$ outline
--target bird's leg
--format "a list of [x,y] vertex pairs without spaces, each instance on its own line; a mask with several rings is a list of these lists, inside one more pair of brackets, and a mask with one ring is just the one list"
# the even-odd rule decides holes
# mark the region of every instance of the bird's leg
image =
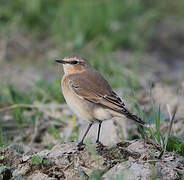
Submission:
[[98,133],[96,143],[101,144],[99,140],[101,127],[102,121],[100,120],[98,120],[99,124]]
[[83,145],[84,145],[83,142],[91,127],[94,122],[93,120],[91,123],[89,123],[88,127],[82,139],[79,143],[78,145],[79,147]]

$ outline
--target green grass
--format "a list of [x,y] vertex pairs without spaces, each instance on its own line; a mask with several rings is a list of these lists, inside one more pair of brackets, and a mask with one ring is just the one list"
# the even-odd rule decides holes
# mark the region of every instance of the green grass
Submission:
[[155,126],[156,131],[154,132],[155,131],[151,128],[148,128],[148,130],[150,134],[150,138],[154,140],[155,140],[155,142],[161,145],[161,147],[165,148],[166,144],[165,146],[165,138],[162,133],[160,127],[161,120],[163,123],[163,119],[161,119],[160,105],[157,112],[157,109],[153,108],[152,112]]
[[32,163],[31,161],[32,165],[40,165],[49,166],[51,162],[49,160],[38,155],[34,155],[32,158]]
[[181,180],[184,180],[184,171],[181,176]]
[[4,144],[4,139],[3,134],[1,128],[0,131],[0,151],[1,149],[5,143]]
[[60,81],[60,79],[57,79],[56,82],[48,83],[44,81],[38,81],[35,85],[35,86],[32,90],[32,94],[35,100],[37,100],[45,102],[45,103],[53,101],[53,100],[59,102],[63,102],[64,100],[64,98],[61,92]]
[[182,156],[184,156],[184,139],[182,139],[176,136],[170,136],[168,139],[167,148],[166,146],[167,151],[172,152],[174,151]]
[[43,160],[43,158],[37,155],[34,155],[32,159],[32,165],[37,165],[42,164]]
[[44,81],[38,81],[30,91],[26,92],[26,93],[19,90],[10,84],[10,85],[0,82],[0,87],[1,85],[0,92],[1,96],[0,97],[0,103],[3,104],[31,104],[35,101],[39,101],[45,103],[51,102],[52,101],[63,102],[64,100],[64,99],[61,92],[60,83],[60,79],[57,79],[56,82],[48,83]]
[[[158,1],[147,1],[135,0],[129,1],[115,0],[103,0],[99,2],[98,0],[88,0],[90,1],[80,0],[76,1],[72,0],[65,0],[61,1],[53,0],[33,0],[29,1],[19,0],[14,0],[13,2],[2,0],[2,7],[0,8],[1,20],[0,29],[0,33],[5,37],[9,37],[16,36],[16,32],[25,32],[33,39],[35,39],[34,43],[47,38],[56,45],[56,48],[60,50],[60,56],[62,57],[75,52],[84,54],[89,58],[91,63],[110,81],[113,87],[131,87],[139,88],[139,84],[136,79],[124,73],[124,68],[117,63],[110,54],[117,49],[130,50],[134,53],[140,52],[144,52],[149,42],[153,35],[153,29],[155,29],[158,23],[166,18],[170,15],[174,15],[178,19],[184,18],[183,9],[184,2],[180,1],[174,2],[170,0],[167,3]],[[48,96],[54,96],[54,99],[62,100],[59,91],[55,84],[49,85],[39,81],[38,87],[48,89]],[[36,90],[37,99],[42,99],[43,95]],[[139,64],[132,62],[134,67],[138,68]],[[175,10],[169,11],[170,7],[175,7]]]
[[94,170],[90,175],[89,179],[92,180],[101,180],[102,178],[103,173],[99,170]]
[[[145,42],[151,33],[149,30],[150,26],[154,27],[156,22],[168,15],[168,11],[171,15],[173,14],[179,18],[183,17],[182,7],[183,3],[181,0],[174,3],[171,0],[167,1],[167,5],[165,7],[165,2],[155,1],[150,2],[138,0],[127,1],[115,0],[104,0],[99,2],[98,0],[91,0],[87,1],[83,0],[76,1],[72,0],[68,1],[66,0],[62,1],[52,0],[54,1],[44,0],[32,0],[30,1],[16,0],[12,2],[3,1],[3,8],[0,8],[2,23],[3,26],[20,26],[26,30],[28,30],[40,36],[46,36],[49,34],[55,37],[53,38],[60,42],[62,48],[76,50],[80,49],[89,42],[97,40],[96,49],[104,50],[108,50],[108,51],[117,47],[121,47],[135,49],[144,47]],[[173,12],[167,10],[173,6],[178,8]],[[144,34],[144,37],[140,36]],[[61,42],[64,42],[64,46]]]
[[61,138],[58,131],[54,125],[51,125],[49,131],[50,135],[51,135],[56,139],[61,141]]
[[[141,26],[147,27],[154,15],[146,13],[150,8],[149,5],[145,6],[140,0],[126,1],[116,0],[116,3],[112,0],[102,1],[100,2],[96,0],[92,1],[87,1],[81,0],[77,2],[73,0],[67,1],[32,0],[32,1],[15,0],[14,2],[3,1],[3,8],[0,9],[3,25],[8,26],[12,25],[17,27],[21,25],[21,27],[38,35],[42,32],[42,36],[50,34],[59,41],[65,42],[65,46],[61,45],[62,47],[71,46],[72,50],[77,50],[83,47],[87,43],[93,41],[98,41],[96,49],[100,48],[102,51],[112,49],[118,46],[124,46],[128,48],[136,48],[141,46],[143,41],[139,41],[141,31],[143,30]],[[144,21],[140,20],[144,19]]]
[[[134,103],[133,108],[134,106],[137,112],[138,112],[145,122],[150,123],[148,124],[153,124],[155,125],[155,129],[154,129],[151,127],[148,128],[140,127],[139,128],[140,133],[143,138],[149,138],[153,140],[153,141],[161,146],[164,151],[166,150],[170,152],[174,152],[173,151],[181,155],[182,156],[184,156],[184,140],[176,136],[171,136],[173,135],[168,134],[168,139],[161,130],[161,123],[165,123],[164,122],[168,117],[167,115],[161,112],[160,106],[157,108],[152,98],[152,90],[150,90],[150,102],[152,105],[151,112],[149,113],[144,112],[140,107],[141,107],[135,94],[135,91],[132,91],[131,97],[130,97]],[[173,127],[172,126],[171,123],[173,123],[171,119],[170,120],[170,128],[169,126],[168,129]],[[171,118],[174,118],[176,113],[176,111],[174,111],[172,116],[174,116]],[[163,152],[159,155],[162,156]]]
[[61,1],[53,0],[35,0],[27,1],[21,0],[7,1],[3,0],[0,9],[1,18],[0,33],[5,37],[11,37],[16,35],[15,32],[24,32],[33,38],[38,42],[43,39],[49,38],[56,46],[60,51],[61,57],[75,52],[82,53],[92,59],[91,62],[108,77],[116,76],[116,82],[113,78],[112,83],[114,87],[120,87],[122,84],[122,70],[116,70],[117,66],[112,65],[111,52],[118,49],[130,50],[133,52],[141,52],[145,50],[154,33],[154,30],[159,22],[172,15],[179,20],[184,17],[183,9],[184,1],[178,1],[174,2],[170,0],[166,2],[156,1],[147,1],[135,0],[129,1],[115,0],[103,0],[99,2],[98,0],[88,0],[90,1],[80,0],[76,1],[72,0],[65,0]]

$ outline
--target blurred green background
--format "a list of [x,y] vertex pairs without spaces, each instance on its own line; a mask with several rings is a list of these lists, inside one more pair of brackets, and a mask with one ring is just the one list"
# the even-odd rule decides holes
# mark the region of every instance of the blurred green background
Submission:
[[[180,0],[173,1],[173,0],[103,0],[80,0],[76,1],[72,0],[31,0],[27,1],[23,0],[1,0],[0,13],[0,108],[13,104],[32,104],[36,102],[48,103],[53,101],[64,102],[60,88],[60,81],[62,68],[54,63],[54,59],[63,57],[70,54],[77,53],[82,54],[87,57],[92,64],[105,76],[113,87],[127,98],[131,90],[139,91],[146,86],[147,81],[161,81],[175,86],[179,82],[183,80],[184,74],[184,1]],[[26,121],[22,107],[14,110],[14,117],[20,124]],[[1,120],[5,117],[1,116]]]
[[[37,61],[41,61],[48,66],[56,58],[65,56],[75,52],[83,54],[89,58],[92,64],[109,78],[114,87],[118,87],[122,84],[118,81],[125,81],[120,78],[122,70],[117,65],[120,60],[120,65],[124,60],[124,56],[128,56],[126,65],[134,70],[139,67],[141,56],[144,52],[159,54],[155,57],[161,61],[167,60],[170,61],[176,61],[183,56],[183,38],[184,40],[183,30],[184,10],[183,12],[184,1],[180,0],[175,1],[169,0],[158,1],[146,0],[104,0],[100,1],[96,0],[78,0],[77,2],[73,0],[64,0],[60,1],[54,0],[32,0],[28,1],[20,0],[2,0],[0,10],[0,26],[1,48],[1,61],[7,61],[11,63],[16,60],[37,64]],[[151,63],[151,59],[146,61]]]

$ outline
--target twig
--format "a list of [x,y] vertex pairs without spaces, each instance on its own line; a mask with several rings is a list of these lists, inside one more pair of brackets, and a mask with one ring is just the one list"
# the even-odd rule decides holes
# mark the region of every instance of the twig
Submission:
[[[15,105],[11,105],[0,109],[0,113],[3,112],[17,108],[29,108],[33,109],[36,108],[45,114],[49,117],[53,118],[57,118],[51,113],[49,113],[47,107],[48,109],[48,106],[44,104],[43,105],[37,104],[13,104]],[[62,105],[59,105],[55,108],[62,108],[65,106],[61,104]]]
[[39,108],[39,106],[38,105],[28,104],[13,104],[15,105],[11,105],[0,109],[0,112],[2,112],[10,110],[17,108],[22,108],[20,107],[27,108]]
[[163,149],[162,146],[153,140],[149,139],[145,139],[146,143],[150,144],[154,146],[160,151],[164,150]]
[[35,140],[38,135],[38,129],[39,121],[39,117],[37,117],[35,123],[34,129],[34,133],[31,140],[30,145],[34,144],[32,143],[35,142]]
[[[41,105],[39,104],[14,104],[9,106],[1,108],[0,107],[0,112],[3,112],[17,108],[33,108],[31,109],[35,108],[42,109],[40,108],[45,108],[48,106],[44,104]],[[66,105],[61,105],[63,104],[57,106],[60,108],[66,107],[64,106]]]
[[167,103],[167,109],[169,114],[170,120],[169,128],[168,133],[166,137],[165,143],[164,152],[165,153],[168,141],[168,139],[171,133],[171,131],[173,124],[174,120],[177,110],[178,106],[177,105],[175,106],[172,114],[171,113],[170,107]]

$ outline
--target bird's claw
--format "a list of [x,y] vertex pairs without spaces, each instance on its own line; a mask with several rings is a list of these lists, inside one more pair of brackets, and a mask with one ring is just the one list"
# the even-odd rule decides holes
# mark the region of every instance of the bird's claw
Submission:
[[79,142],[77,146],[79,151],[85,150],[84,149],[86,145],[82,142],[80,142],[80,144]]
[[97,147],[105,147],[100,141],[96,141]]

